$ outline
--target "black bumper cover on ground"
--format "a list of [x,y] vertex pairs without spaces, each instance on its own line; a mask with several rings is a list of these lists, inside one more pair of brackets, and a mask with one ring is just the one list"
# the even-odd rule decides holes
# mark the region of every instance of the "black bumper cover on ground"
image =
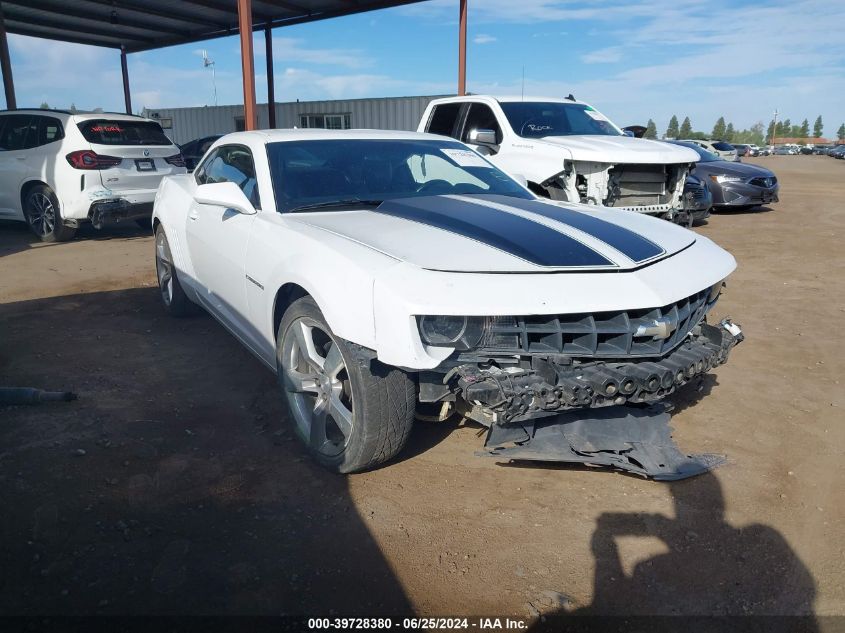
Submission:
[[94,228],[100,229],[107,225],[120,223],[121,222],[152,219],[153,203],[145,203],[133,204],[123,199],[103,201],[92,204],[89,214],[89,219]]
[[683,454],[671,439],[670,416],[665,405],[657,404],[642,408],[617,406],[588,412],[588,418],[578,413],[569,413],[544,419],[502,432],[503,427],[492,427],[481,455],[518,461],[525,460],[577,463],[610,467],[659,480],[667,481],[683,479],[703,473],[724,463],[727,458],[714,454]]

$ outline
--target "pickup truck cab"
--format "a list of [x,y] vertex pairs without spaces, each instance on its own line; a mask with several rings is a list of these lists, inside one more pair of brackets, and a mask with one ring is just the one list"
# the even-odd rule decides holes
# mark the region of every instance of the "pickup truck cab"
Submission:
[[417,131],[450,136],[471,146],[498,167],[525,183],[535,194],[551,199],[611,207],[655,215],[671,220],[685,209],[683,193],[686,175],[699,156],[692,150],[628,135],[592,106],[574,99],[503,97],[473,95],[433,100],[424,112]]

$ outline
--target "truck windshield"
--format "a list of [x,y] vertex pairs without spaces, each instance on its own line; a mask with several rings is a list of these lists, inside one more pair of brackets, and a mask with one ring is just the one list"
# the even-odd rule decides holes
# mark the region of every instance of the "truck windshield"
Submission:
[[623,132],[603,115],[591,107],[583,104],[551,102],[504,102],[500,104],[514,132],[520,136],[528,138],[539,138],[549,136],[590,135],[623,136]]
[[356,204],[368,206],[390,199],[437,195],[462,195],[495,194],[529,199],[533,196],[519,184],[465,145],[457,142],[402,139],[345,139],[341,140],[311,140],[276,142],[266,145],[278,212],[352,207]]

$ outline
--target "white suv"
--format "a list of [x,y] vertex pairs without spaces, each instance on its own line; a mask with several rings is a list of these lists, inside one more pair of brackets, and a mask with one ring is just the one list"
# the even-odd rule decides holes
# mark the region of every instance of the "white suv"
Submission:
[[177,146],[166,136],[157,122],[136,116],[107,113],[73,113],[65,111],[35,109],[0,112],[0,219],[24,220],[43,241],[52,242],[72,239],[81,222],[91,222],[96,229],[113,222],[135,220],[142,224],[150,221],[153,201],[162,177],[185,172],[184,161]]

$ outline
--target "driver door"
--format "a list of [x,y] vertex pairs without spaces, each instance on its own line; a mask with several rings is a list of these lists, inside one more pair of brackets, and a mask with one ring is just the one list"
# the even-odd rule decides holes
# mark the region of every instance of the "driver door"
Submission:
[[[248,215],[217,205],[203,204],[193,200],[186,221],[186,236],[187,246],[197,279],[197,291],[200,299],[207,308],[244,339],[253,339],[249,325],[246,292],[245,260],[251,231],[256,215]],[[220,146],[205,160],[196,173],[197,184],[232,182],[238,185],[256,209],[260,207],[253,157],[248,147],[233,144]]]

